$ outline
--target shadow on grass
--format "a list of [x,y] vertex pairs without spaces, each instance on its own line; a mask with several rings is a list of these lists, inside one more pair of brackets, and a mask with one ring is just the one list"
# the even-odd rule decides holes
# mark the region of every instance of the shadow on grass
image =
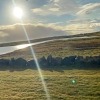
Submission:
[[[50,66],[46,67],[41,66],[41,68],[40,66],[41,70],[48,71],[52,72],[55,71],[63,73],[65,69],[66,70],[76,70],[74,69],[79,70],[100,70],[100,66],[95,65],[93,66],[84,65],[83,67],[83,65],[79,66],[74,65],[66,66],[68,65],[64,66],[57,66],[59,67],[55,66],[51,67]],[[33,70],[37,70],[37,67],[33,66],[35,67],[27,67],[29,66],[25,67],[20,67],[22,66],[18,67],[16,65],[16,68],[13,68],[9,66],[9,68],[7,65],[6,67],[2,68],[4,67],[0,68],[0,71],[8,71],[12,72],[17,71],[23,71],[29,69]]]

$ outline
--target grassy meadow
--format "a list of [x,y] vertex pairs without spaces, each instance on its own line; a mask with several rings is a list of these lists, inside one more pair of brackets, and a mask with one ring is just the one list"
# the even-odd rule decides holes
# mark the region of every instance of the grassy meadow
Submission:
[[[57,40],[50,42],[40,44],[33,46],[35,52],[37,57],[39,58],[44,56],[46,57],[51,54],[52,56],[57,57],[66,57],[75,55],[78,56],[82,56],[86,57],[87,56],[99,56],[100,54],[100,37],[95,37],[93,38],[89,38],[77,39],[61,40]],[[7,59],[11,58],[15,57],[13,58],[17,58],[21,57],[27,60],[32,59],[32,55],[30,51],[30,49],[28,46],[27,48],[15,51],[14,52],[3,55],[0,56],[2,58],[7,58]]]
[[[100,71],[98,70],[64,70],[63,72],[53,71],[53,72],[46,70],[44,71],[42,70],[43,75],[48,88],[51,99],[52,100],[100,100]],[[30,70],[28,69],[24,71],[16,71],[12,72],[6,71],[0,71],[0,100],[47,100],[45,96],[45,93],[42,86],[41,81],[39,77],[38,72],[37,70]]]
[[[47,69],[43,70],[42,71],[44,78],[45,81],[48,88],[51,99],[52,100],[100,100],[100,70],[74,70],[76,69],[70,70],[66,70],[62,71],[60,70],[56,71],[46,70]],[[0,71],[0,100],[47,100],[42,86],[41,81],[39,77],[38,71],[36,70],[26,69],[28,70],[20,71],[16,71],[12,72],[5,70],[7,71]],[[98,37],[79,39],[61,40],[57,40],[52,42],[44,43],[33,46],[34,49],[37,57],[39,58],[43,56],[47,57],[47,56],[51,54],[52,56],[63,57],[72,56],[74,55],[87,57],[85,56],[99,56],[100,54],[100,32],[95,36],[99,36]],[[26,48],[24,49],[15,51],[11,53],[3,55],[0,56],[1,60],[3,58],[11,59],[9,58],[17,58],[21,57],[27,60],[32,59],[32,55],[30,51],[30,48]],[[92,36],[93,35],[87,34],[88,35]]]

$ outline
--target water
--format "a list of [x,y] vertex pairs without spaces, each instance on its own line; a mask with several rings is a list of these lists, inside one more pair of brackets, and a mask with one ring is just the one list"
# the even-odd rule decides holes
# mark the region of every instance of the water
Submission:
[[70,38],[56,39],[50,40],[39,42],[34,43],[30,44],[25,44],[13,46],[1,47],[0,48],[0,55],[6,54],[7,53],[14,52],[14,51],[26,48],[32,45],[35,45],[44,43],[57,40],[65,40],[74,39],[87,38],[98,37],[96,36],[89,37],[87,36],[85,37],[80,37]]
[[0,48],[0,55],[1,55],[13,52],[17,50],[23,49],[33,45],[35,45],[47,42],[51,41],[53,40],[49,40],[47,41],[40,42],[29,44],[25,44],[13,46],[1,47]]

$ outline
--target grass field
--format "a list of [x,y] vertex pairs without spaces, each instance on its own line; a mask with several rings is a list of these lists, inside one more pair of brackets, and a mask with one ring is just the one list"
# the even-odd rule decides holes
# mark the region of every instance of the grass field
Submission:
[[[62,40],[57,40],[52,42],[44,43],[33,46],[34,49],[38,58],[45,56],[46,57],[51,54],[52,56],[61,57],[66,57],[75,55],[78,56],[85,56],[83,57],[90,56],[99,56],[100,54],[100,37],[96,38],[90,38],[78,39]],[[29,47],[21,50],[18,50],[14,52],[3,55],[0,56],[2,58],[7,58],[7,59],[11,58],[15,57],[13,58],[17,58],[21,57],[25,59],[32,59],[32,55],[30,51],[30,48]]]
[[[51,95],[51,100],[100,100],[100,70],[67,70],[63,72],[53,71],[53,72],[46,70],[47,71],[42,71],[46,83],[49,91],[50,97]],[[45,95],[45,93],[42,86],[37,70],[26,70],[24,71],[16,71],[12,72],[6,71],[0,71],[0,100],[46,100]],[[73,81],[74,79],[74,83]]]
[[[66,70],[62,71],[59,69],[54,70],[56,71],[45,70],[42,70],[43,75],[50,94],[51,100],[100,100],[100,70],[74,70],[76,69],[70,70]],[[38,72],[37,70],[32,70],[26,69],[28,70],[20,71],[16,71],[12,72],[8,71],[0,71],[0,100],[47,100],[42,86],[41,81],[39,77]],[[74,55],[86,57],[87,56],[99,56],[100,54],[100,32],[99,32],[94,35],[95,34],[88,34],[85,36],[97,36],[99,37],[86,38],[78,39],[62,40],[58,40],[51,42],[40,44],[33,46],[34,50],[36,54],[37,58],[44,56],[46,57],[51,54],[52,56],[63,57],[73,56]],[[26,48],[24,49],[15,51],[11,53],[3,55],[0,55],[0,58],[5,58],[9,59],[15,57],[13,58],[17,58],[21,57],[27,60],[32,59],[32,55],[30,51],[30,48]],[[0,45],[2,46],[3,45],[4,47],[4,44]],[[12,45],[14,44],[16,43],[12,43]]]

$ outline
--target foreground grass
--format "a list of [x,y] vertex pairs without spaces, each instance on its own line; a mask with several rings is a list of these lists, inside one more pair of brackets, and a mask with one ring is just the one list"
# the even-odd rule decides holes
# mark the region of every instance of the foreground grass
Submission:
[[[44,76],[45,81],[49,90],[50,96],[51,96],[51,100],[100,100],[100,70],[65,70],[64,72],[60,72],[54,71],[53,72],[49,71],[45,70],[47,71],[42,71],[42,72]],[[37,70],[27,70],[23,71],[16,71],[12,72],[6,71],[0,71],[0,100],[46,100],[45,95],[45,91],[44,93],[43,88],[40,80],[39,77]],[[74,80],[75,80],[75,83],[71,82]]]

